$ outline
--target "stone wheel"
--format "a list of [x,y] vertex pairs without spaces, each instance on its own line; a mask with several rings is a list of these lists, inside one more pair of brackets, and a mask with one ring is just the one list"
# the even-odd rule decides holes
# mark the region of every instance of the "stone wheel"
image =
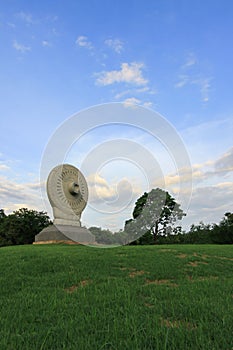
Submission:
[[63,164],[55,167],[50,173],[48,177],[47,184],[47,193],[51,204],[60,210],[67,213],[75,213],[76,215],[80,214],[86,206],[88,198],[88,189],[86,181],[83,175],[80,170],[73,166],[68,164]]

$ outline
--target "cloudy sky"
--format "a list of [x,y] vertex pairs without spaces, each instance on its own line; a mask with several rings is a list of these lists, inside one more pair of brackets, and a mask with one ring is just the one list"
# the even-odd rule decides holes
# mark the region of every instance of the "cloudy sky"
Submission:
[[[1,101],[0,105],[1,129],[0,162],[0,206],[8,213],[22,207],[47,211],[41,192],[42,180],[40,176],[44,153],[56,130],[65,125],[71,116],[90,107],[120,101],[130,115],[135,111],[138,105],[160,114],[182,140],[192,165],[193,177],[192,197],[187,210],[187,186],[182,186],[190,177],[183,168],[177,169],[177,159],[183,157],[182,152],[172,158],[172,150],[163,148],[169,138],[161,140],[138,128],[134,124],[100,125],[87,133],[69,148],[64,160],[82,168],[87,179],[90,192],[90,204],[83,216],[83,224],[107,227],[114,230],[122,227],[124,220],[130,217],[134,202],[139,195],[157,185],[168,189],[180,202],[187,213],[184,223],[185,227],[197,222],[219,222],[226,211],[233,211],[233,113],[232,94],[233,72],[232,68],[233,56],[232,36],[233,32],[233,3],[229,1],[168,1],[136,0],[116,1],[50,0],[35,1],[11,0],[0,3],[1,82],[0,87]],[[156,163],[154,181],[149,170],[126,157],[125,152],[134,144],[143,160],[145,149],[150,163],[150,154]],[[85,165],[101,158],[102,163],[92,169]],[[80,125],[85,118],[81,112],[78,116]],[[106,149],[111,150],[108,159],[101,156],[106,154]],[[61,142],[71,135],[61,134]],[[142,122],[145,116],[140,108]],[[109,123],[114,122],[109,116]]]

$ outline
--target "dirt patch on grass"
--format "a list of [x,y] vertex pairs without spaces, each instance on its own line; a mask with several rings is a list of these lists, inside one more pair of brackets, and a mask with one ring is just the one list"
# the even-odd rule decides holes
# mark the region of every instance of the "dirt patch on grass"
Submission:
[[78,289],[78,285],[73,285],[73,286],[66,288],[65,289],[66,292],[68,293],[72,293]]
[[202,276],[197,278],[194,280],[199,281],[207,281],[214,280],[218,280],[218,277],[216,276],[210,276],[206,277]]
[[193,282],[205,281],[218,280],[218,277],[216,276],[202,276],[193,278],[192,276],[187,276],[187,277],[189,281],[195,283]]
[[201,258],[205,260],[206,259],[210,256],[207,256],[209,255],[203,254],[202,253]]
[[233,261],[233,258],[221,256],[211,255],[213,256],[205,254],[198,255],[197,253],[193,253],[193,256],[201,258],[205,260],[209,258],[214,258],[218,259],[223,260]]
[[170,280],[166,279],[162,279],[154,280],[146,279],[146,281],[145,285],[152,285],[150,284],[159,285],[165,285],[173,287],[177,287],[178,285]]
[[137,271],[135,270],[137,269],[128,267],[122,266],[121,266],[118,268],[122,271]]
[[128,271],[129,273],[129,277],[132,278],[136,277],[137,276],[141,276],[145,274],[148,274],[148,272],[143,270],[136,270],[135,268],[131,268],[122,266],[123,267],[118,268],[122,271]]
[[215,258],[220,258],[218,259],[224,260],[233,261],[233,258],[223,257],[219,257],[215,256]]
[[59,244],[64,245],[62,244],[73,245],[81,245],[82,243],[77,242],[70,240],[46,240],[48,241],[43,241],[33,242],[33,244],[37,244],[41,245],[46,244]]
[[198,267],[197,266],[202,264],[203,265],[207,265],[208,263],[207,262],[199,261],[191,261],[187,264],[194,267]]
[[176,252],[176,250],[167,248],[163,248],[165,249],[160,249],[159,252]]
[[154,305],[149,303],[145,303],[144,305],[149,308],[153,308],[154,306]]
[[176,320],[162,319],[160,323],[168,328],[180,328],[182,327],[188,330],[195,330],[197,328],[196,325],[191,322],[185,321]]
[[129,277],[134,278],[134,277],[143,275],[147,273],[148,272],[146,272],[143,270],[135,271],[137,270],[130,272]]
[[187,257],[189,255],[185,254],[180,254],[176,256],[179,257],[177,258],[183,259]]
[[205,254],[199,254],[195,252],[192,254],[192,256],[197,257],[200,259],[206,260],[206,259],[210,257],[209,255]]
[[89,280],[83,280],[80,282],[80,286],[84,287],[85,286],[91,283],[91,281]]
[[83,280],[81,281],[80,281],[78,285],[74,285],[70,287],[66,288],[65,289],[66,292],[68,293],[72,293],[74,292],[81,287],[85,287],[87,285],[91,283],[91,281],[89,280]]

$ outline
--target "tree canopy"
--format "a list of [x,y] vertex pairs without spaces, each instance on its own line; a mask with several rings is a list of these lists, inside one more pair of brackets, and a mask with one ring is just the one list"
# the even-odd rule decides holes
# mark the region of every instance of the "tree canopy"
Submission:
[[130,239],[134,238],[136,239],[141,237],[147,234],[148,238],[148,233],[153,234],[154,242],[160,232],[165,235],[171,232],[174,228],[174,223],[178,220],[180,220],[186,215],[175,200],[168,192],[158,188],[155,189],[153,189],[148,193],[146,192],[136,201],[134,210],[133,211],[133,219],[126,221],[125,226],[125,230],[129,235]]
[[39,233],[42,229],[48,226],[51,222],[49,216],[43,211],[39,212],[35,210],[30,210],[26,208],[22,208],[12,213],[13,214],[6,215],[3,209],[0,210],[0,246],[6,245],[29,244],[33,242],[35,235]]

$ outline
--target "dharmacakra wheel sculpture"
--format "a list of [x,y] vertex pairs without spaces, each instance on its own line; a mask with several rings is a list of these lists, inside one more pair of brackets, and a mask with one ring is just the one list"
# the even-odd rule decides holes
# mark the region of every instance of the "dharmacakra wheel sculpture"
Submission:
[[53,168],[48,177],[47,184],[47,192],[49,200],[53,209],[54,219],[54,224],[61,225],[66,225],[81,226],[80,220],[81,214],[87,204],[88,196],[88,188],[87,183],[83,175],[80,170],[73,166],[68,164],[63,164],[57,166]]

